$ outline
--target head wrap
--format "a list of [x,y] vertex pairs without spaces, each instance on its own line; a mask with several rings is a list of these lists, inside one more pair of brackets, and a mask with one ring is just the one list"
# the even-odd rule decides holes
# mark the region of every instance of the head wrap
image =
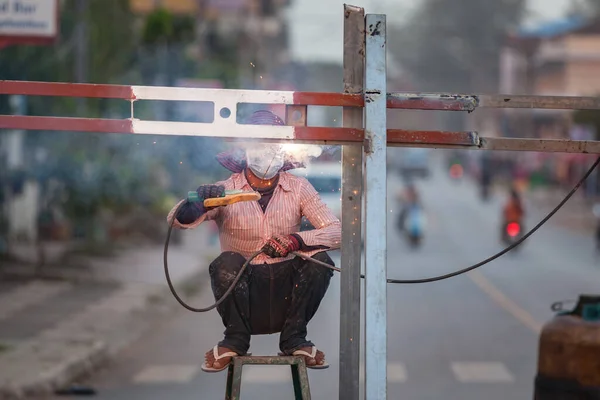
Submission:
[[[234,149],[217,154],[216,159],[223,167],[235,173],[241,173],[247,166],[245,149],[239,148],[234,148]],[[255,112],[247,119],[246,123],[254,125],[275,125],[284,126],[285,124],[283,120],[275,114],[266,110],[260,110]],[[303,163],[286,160],[279,172],[305,167]]]

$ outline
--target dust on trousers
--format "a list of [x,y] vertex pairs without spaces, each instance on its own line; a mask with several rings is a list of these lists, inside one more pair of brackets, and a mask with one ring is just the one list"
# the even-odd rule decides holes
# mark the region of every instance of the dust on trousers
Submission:
[[[231,295],[222,303],[217,308],[225,327],[224,338],[218,345],[232,350],[239,354],[245,354],[250,346],[251,335],[270,334],[280,332],[280,350],[285,354],[290,354],[300,348],[313,346],[314,344],[306,339],[307,333],[307,325],[315,314],[329,286],[330,280],[333,274],[332,270],[297,257],[293,259],[273,264],[248,265]],[[223,297],[247,259],[235,252],[224,252],[212,262],[209,268],[212,288],[215,298]],[[314,254],[313,258],[334,266],[333,262],[326,252]]]

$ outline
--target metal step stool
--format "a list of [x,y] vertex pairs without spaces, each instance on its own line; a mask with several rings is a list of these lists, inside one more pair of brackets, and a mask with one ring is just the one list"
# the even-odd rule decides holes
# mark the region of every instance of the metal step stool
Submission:
[[296,400],[311,400],[307,370],[304,357],[300,356],[237,356],[233,357],[228,369],[225,400],[240,400],[240,396],[242,379],[242,369],[244,365],[290,365],[292,375],[295,397]]

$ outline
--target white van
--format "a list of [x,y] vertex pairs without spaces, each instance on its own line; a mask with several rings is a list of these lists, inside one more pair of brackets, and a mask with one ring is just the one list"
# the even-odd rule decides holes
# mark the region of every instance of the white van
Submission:
[[[319,194],[324,203],[328,206],[337,217],[341,219],[341,199],[342,167],[340,162],[312,162],[305,168],[299,168],[288,171],[297,176],[305,177],[314,187]],[[303,228],[307,228],[312,229],[308,221],[303,221]]]

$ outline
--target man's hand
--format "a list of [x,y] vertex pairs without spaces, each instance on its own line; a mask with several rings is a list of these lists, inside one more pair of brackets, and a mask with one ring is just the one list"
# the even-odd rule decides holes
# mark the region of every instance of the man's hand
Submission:
[[262,247],[262,252],[272,258],[286,257],[290,252],[296,251],[300,249],[300,243],[297,238],[292,235],[287,235],[283,236],[277,235],[268,240],[268,242]]
[[225,192],[225,187],[221,185],[201,185],[196,191],[200,199],[203,200],[213,198],[223,197]]

